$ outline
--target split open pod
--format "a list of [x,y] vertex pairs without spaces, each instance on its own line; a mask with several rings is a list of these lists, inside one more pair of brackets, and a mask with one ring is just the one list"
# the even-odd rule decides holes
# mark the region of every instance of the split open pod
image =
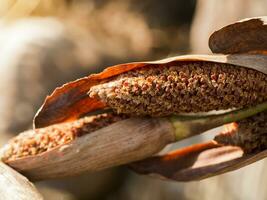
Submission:
[[[139,173],[152,174],[157,174],[170,179],[182,181],[196,180],[239,168],[266,156],[264,144],[254,149],[244,146],[242,138],[234,136],[238,129],[231,129],[231,133],[223,134],[216,137],[214,141],[196,145],[161,156],[151,157],[169,144],[203,132],[221,125],[237,121],[244,120],[267,110],[267,56],[264,52],[267,48],[263,42],[261,48],[257,49],[253,48],[253,55],[248,48],[243,54],[217,55],[193,55],[179,56],[151,62],[139,62],[123,64],[110,67],[98,74],[91,75],[66,84],[54,91],[46,100],[36,115],[34,122],[35,129],[24,133],[13,139],[2,150],[2,160],[28,177],[36,180],[75,175],[87,171],[94,171],[138,161],[130,166]],[[244,137],[251,140],[251,144],[257,143],[261,138],[252,133],[253,137]],[[224,110],[223,114],[213,115],[209,111]],[[245,126],[239,125],[240,131],[247,130]],[[265,115],[260,114],[260,120],[265,120]],[[255,125],[261,128],[261,124]]]

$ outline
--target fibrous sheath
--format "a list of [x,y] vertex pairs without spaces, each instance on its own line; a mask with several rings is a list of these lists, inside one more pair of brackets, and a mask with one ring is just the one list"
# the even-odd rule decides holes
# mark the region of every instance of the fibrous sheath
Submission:
[[238,123],[227,125],[227,128],[225,132],[218,135],[215,138],[216,141],[222,144],[229,145],[240,146],[246,153],[255,152],[267,149],[267,112],[262,112],[264,113],[259,113],[259,114],[249,118],[239,121]]
[[2,149],[2,160],[7,161],[16,159],[24,157],[36,155],[50,150],[58,146],[62,145],[67,144],[76,138],[81,136],[92,132],[116,122],[126,118],[126,116],[113,114],[112,112],[107,114],[102,114],[90,117],[85,117],[80,119],[73,122],[66,123],[55,125],[40,129],[26,131],[22,133],[10,140],[8,144]]
[[118,113],[125,113],[133,115],[166,116],[172,114],[205,112],[215,110],[222,110],[232,108],[239,108],[254,105],[263,102],[267,100],[267,76],[260,72],[246,68],[227,64],[208,62],[182,62],[166,66],[154,66],[137,69],[119,75],[103,83],[93,86],[88,93],[90,97],[99,99],[113,109]]

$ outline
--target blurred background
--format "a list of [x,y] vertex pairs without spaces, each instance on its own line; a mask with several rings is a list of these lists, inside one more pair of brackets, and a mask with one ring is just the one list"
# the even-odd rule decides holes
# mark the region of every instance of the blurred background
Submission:
[[[94,72],[98,72],[110,65],[132,61],[153,60],[175,55],[191,53],[211,53],[208,47],[208,38],[213,31],[227,24],[247,17],[267,15],[267,0],[167,0],[163,1],[157,0],[0,0],[0,122],[0,145],[4,144],[7,140],[22,131],[31,128],[32,118],[46,96],[52,92],[54,88],[67,82]],[[127,199],[131,200],[192,199],[218,199],[267,199],[267,193],[265,189],[267,182],[267,161],[261,161],[240,170],[198,182],[184,183],[169,182],[138,175],[130,171],[125,167],[119,167],[92,174],[84,174],[80,176],[60,180],[37,182],[37,187],[47,200],[74,200],[81,199],[98,200],[102,199],[113,200]],[[187,140],[182,145],[198,141],[199,139]]]

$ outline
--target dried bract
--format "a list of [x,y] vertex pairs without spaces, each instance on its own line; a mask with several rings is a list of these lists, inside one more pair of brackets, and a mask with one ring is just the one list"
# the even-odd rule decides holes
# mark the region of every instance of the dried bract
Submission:
[[[141,90],[138,85],[143,83],[144,79],[136,82],[139,84],[131,85],[134,90],[134,94],[123,94],[126,98],[130,97],[133,101],[138,99],[136,97],[144,98],[136,94],[142,92],[145,98],[151,97],[149,101],[150,105],[162,95],[162,90],[166,93],[163,99],[165,104],[162,108],[170,106],[169,102],[175,100],[176,104],[180,106],[177,102],[184,99],[188,100],[193,95],[197,96],[205,90],[204,88],[210,89],[217,95],[216,89],[222,86],[229,87],[227,82],[220,83],[221,79],[230,79],[231,84],[235,78],[234,83],[239,84],[235,87],[230,87],[236,91],[230,91],[231,95],[235,92],[235,96],[241,92],[238,86],[241,85],[245,97],[240,96],[243,100],[252,97],[248,102],[252,102],[255,98],[252,85],[257,84],[262,84],[262,80],[263,74],[267,74],[266,61],[267,63],[267,55],[263,54],[237,54],[233,55],[189,55],[172,57],[160,60],[148,62],[138,62],[122,64],[109,67],[100,73],[91,75],[68,83],[60,87],[56,88],[52,94],[46,98],[44,103],[37,113],[34,119],[34,124],[36,128],[40,128],[58,123],[75,120],[88,113],[105,109],[108,107],[97,92],[101,90],[102,83],[109,83],[113,80],[121,76],[126,78],[129,74],[139,72],[144,70],[147,74],[152,68],[161,73],[152,77],[152,84],[150,78],[146,81],[146,86]],[[165,74],[170,75],[169,80],[164,75],[163,80],[157,80],[157,77],[162,73],[163,69],[172,67],[177,66],[176,74]],[[123,99],[119,96],[115,104],[125,103],[125,99]],[[222,73],[217,73],[215,66],[221,66]],[[218,90],[219,95],[224,98],[223,94],[219,93],[226,90],[229,92],[228,88]],[[184,66],[194,66],[191,71],[187,69],[182,70]],[[199,76],[193,73],[195,69],[201,72]],[[250,85],[247,92],[242,85]],[[207,103],[209,97],[202,95]],[[180,78],[178,82],[170,79],[174,78]],[[99,96],[100,100],[96,98],[90,98],[90,96]],[[95,86],[100,86],[99,89],[90,89]],[[117,98],[111,93],[111,100]],[[256,100],[262,101],[260,97],[256,95]],[[143,107],[137,102],[133,104]],[[177,96],[171,95],[178,95],[181,99],[177,100]],[[127,83],[122,87],[128,88]],[[202,101],[198,100],[201,108]],[[138,76],[149,78],[141,74]],[[197,89],[193,89],[192,86],[197,86]],[[264,79],[263,84],[266,84],[266,79]],[[248,92],[251,97],[246,97]],[[145,93],[148,88],[149,94]],[[87,95],[88,91],[93,94]],[[267,92],[264,89],[261,93]],[[237,97],[230,97],[236,100]],[[241,70],[242,66],[246,70]],[[163,82],[164,85],[157,84]],[[117,83],[121,87],[122,83]],[[149,93],[154,89],[154,93]],[[145,88],[151,84],[151,87]],[[185,91],[179,92],[185,88]],[[202,69],[198,70],[197,66]],[[201,70],[205,70],[202,74]],[[245,75],[241,75],[242,71]],[[136,83],[135,79],[132,83]],[[180,83],[177,88],[177,83]],[[152,95],[156,93],[155,97]],[[215,70],[209,70],[214,68]],[[142,98],[142,102],[145,103]],[[189,102],[189,105],[193,104]]]
[[256,52],[260,52],[262,53],[267,50],[267,16],[263,16],[261,17],[250,18],[231,24],[226,26],[215,32],[210,36],[209,41],[209,46],[212,52],[215,53],[233,54],[233,53]]
[[240,121],[240,122],[233,124],[231,124],[227,126],[227,130],[223,133],[215,137],[215,140],[222,144],[238,146],[242,147],[243,150],[247,152],[247,153],[256,152],[267,149],[267,112],[264,112],[249,118]]
[[111,114],[113,113],[103,114],[91,117],[85,117],[70,123],[67,123],[55,125],[45,128],[33,130],[26,131],[20,134],[16,137],[10,140],[8,144],[3,148],[2,160],[7,161],[12,160],[23,157],[36,155],[50,150],[58,146],[66,144],[70,142],[76,138],[81,136],[92,132],[109,125],[118,121],[126,118],[126,116]]

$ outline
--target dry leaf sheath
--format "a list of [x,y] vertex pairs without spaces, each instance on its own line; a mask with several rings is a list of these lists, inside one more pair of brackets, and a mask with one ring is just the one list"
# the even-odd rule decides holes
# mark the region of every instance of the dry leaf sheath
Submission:
[[261,151],[267,149],[267,112],[263,112],[256,115],[255,116],[239,121],[238,123],[234,123],[227,125],[226,131],[222,133],[215,137],[216,141],[222,144],[238,146],[242,147],[243,150],[247,153],[256,152]]
[[[92,172],[146,158],[158,152],[168,144],[175,141],[175,138],[173,128],[167,120],[149,118],[151,119],[132,118],[117,122],[88,134],[86,131],[81,129],[83,136],[76,138],[68,143],[61,145],[59,145],[47,151],[35,155],[16,158],[17,156],[13,154],[13,159],[9,160],[6,157],[6,163],[32,180],[38,180],[72,176],[83,172],[90,171]],[[65,134],[70,135],[76,132],[75,128],[64,130],[65,125],[61,126],[63,124],[52,127],[46,128],[39,131],[46,132],[47,135],[55,135],[58,129],[63,130]],[[17,144],[22,146],[28,148],[27,144],[12,142],[3,149],[7,156],[11,147]],[[29,138],[36,140],[37,139],[33,136],[35,133],[33,129],[25,139],[26,140]]]
[[262,16],[264,17],[259,17],[246,19],[227,26],[215,32],[210,36],[209,41],[209,46],[213,53],[225,53],[223,54],[237,53],[267,51],[267,16]]
[[4,200],[12,200],[16,199],[23,200],[42,200],[43,198],[39,192],[36,189],[33,184],[28,181],[26,177],[24,177],[13,169],[8,166],[2,162],[0,162],[0,198]]
[[51,126],[44,129],[37,129],[34,131],[30,130],[22,133],[10,140],[8,145],[6,145],[3,151],[2,160],[7,161],[29,156],[32,156],[46,152],[58,146],[62,145],[67,144],[75,139],[84,135],[95,131],[99,129],[126,118],[126,116],[121,115],[117,115],[110,113],[106,114],[100,114],[96,116],[92,117],[85,117],[76,121],[72,123],[66,123],[58,125]]

